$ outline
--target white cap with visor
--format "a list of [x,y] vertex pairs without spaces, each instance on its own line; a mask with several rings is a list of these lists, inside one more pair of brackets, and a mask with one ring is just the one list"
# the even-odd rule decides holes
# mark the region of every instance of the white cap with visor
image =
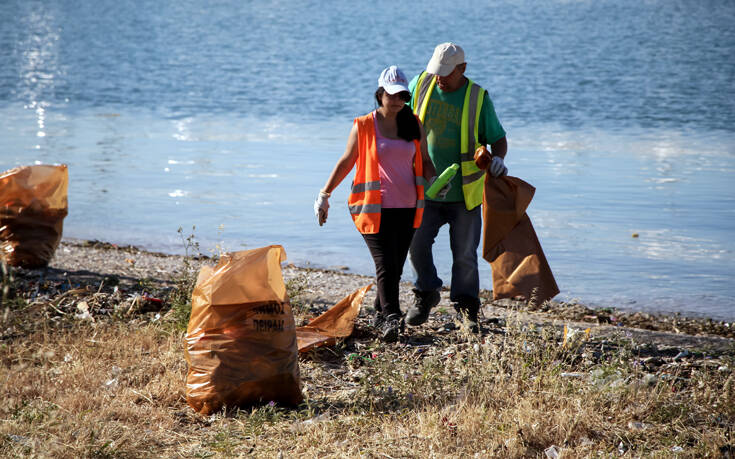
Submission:
[[454,70],[456,66],[465,62],[464,50],[459,46],[453,43],[448,42],[440,44],[436,47],[432,56],[426,68],[426,72],[443,77],[448,75]]
[[378,85],[384,89],[388,94],[393,95],[403,91],[408,92],[408,82],[406,77],[399,67],[392,65],[382,71],[380,76],[378,79]]

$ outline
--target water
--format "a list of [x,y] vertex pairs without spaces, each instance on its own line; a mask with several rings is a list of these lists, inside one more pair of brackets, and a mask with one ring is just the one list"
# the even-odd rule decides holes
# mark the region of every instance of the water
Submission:
[[[727,1],[536,1],[452,2],[451,12],[445,2],[429,0],[418,5],[389,2],[197,2],[181,1],[93,2],[4,0],[0,10],[0,169],[38,162],[70,165],[70,213],[65,222],[65,236],[106,240],[172,252],[183,250],[177,228],[196,235],[204,251],[246,249],[274,243],[283,244],[292,263],[324,267],[347,266],[351,272],[372,274],[372,259],[346,213],[347,183],[335,191],[328,224],[320,229],[314,222],[312,202],[344,147],[352,118],[373,108],[372,96],[380,70],[395,62],[410,76],[422,70],[437,42],[453,40],[465,47],[469,76],[488,89],[509,137],[509,171],[537,187],[536,195],[528,211],[562,291],[557,299],[654,312],[673,312],[731,320],[735,318],[735,186],[735,84],[735,3]],[[449,283],[449,252],[445,230],[435,250],[442,278]],[[489,266],[482,261],[482,287],[491,288]]]

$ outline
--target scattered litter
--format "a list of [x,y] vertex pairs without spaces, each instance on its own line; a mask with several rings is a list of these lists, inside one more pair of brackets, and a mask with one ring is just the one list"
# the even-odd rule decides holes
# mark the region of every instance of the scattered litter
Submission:
[[636,431],[640,431],[644,430],[648,428],[648,425],[644,423],[640,422],[629,421],[628,425],[628,429]]
[[292,426],[292,430],[297,433],[303,432],[307,429],[310,428],[319,423],[329,420],[329,417],[327,413],[324,413],[304,421],[296,422]]
[[10,440],[14,442],[19,443],[25,446],[29,446],[31,442],[31,440],[27,437],[20,435],[16,435],[12,434],[7,436]]
[[570,378],[579,379],[584,377],[585,375],[584,373],[574,372],[562,372],[561,375],[562,378]]
[[656,375],[648,373],[643,376],[642,380],[644,384],[648,386],[652,386],[656,384],[658,382],[658,378]]
[[590,336],[591,328],[587,328],[584,330],[568,327],[565,323],[563,331],[563,340],[562,347],[566,348],[567,346],[576,335],[583,333],[583,339],[588,341]]
[[561,458],[561,448],[555,445],[553,445],[544,450],[545,455],[549,459],[557,459]]
[[149,296],[147,293],[143,293],[142,298],[145,302],[146,301],[160,305],[164,304],[162,299],[161,299]]
[[77,309],[79,312],[75,314],[75,318],[82,320],[88,320],[94,322],[94,319],[89,310],[88,302],[84,301],[80,301],[77,305]]

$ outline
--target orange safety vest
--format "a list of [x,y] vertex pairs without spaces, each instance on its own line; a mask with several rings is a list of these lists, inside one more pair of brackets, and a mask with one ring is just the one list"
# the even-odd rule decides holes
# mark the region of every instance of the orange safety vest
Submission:
[[[349,211],[358,230],[363,234],[375,234],[379,232],[381,215],[381,193],[378,156],[377,152],[375,127],[372,113],[356,118],[354,122],[357,126],[358,136],[358,157],[356,163],[357,167],[348,201]],[[417,195],[416,210],[413,227],[418,228],[422,220],[424,204],[424,188],[423,167],[419,140],[414,140],[415,147],[414,170]]]

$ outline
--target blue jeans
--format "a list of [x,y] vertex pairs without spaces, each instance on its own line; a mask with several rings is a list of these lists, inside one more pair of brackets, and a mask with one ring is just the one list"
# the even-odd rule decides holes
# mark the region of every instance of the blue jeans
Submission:
[[453,260],[450,293],[450,301],[459,302],[470,298],[477,301],[479,294],[479,280],[477,252],[481,236],[482,226],[481,205],[468,212],[464,202],[451,202],[447,203],[426,200],[422,223],[415,233],[409,252],[409,258],[417,277],[415,284],[416,289],[423,291],[437,290],[444,284],[438,276],[433,260],[432,247],[442,225],[449,223],[450,246]]

